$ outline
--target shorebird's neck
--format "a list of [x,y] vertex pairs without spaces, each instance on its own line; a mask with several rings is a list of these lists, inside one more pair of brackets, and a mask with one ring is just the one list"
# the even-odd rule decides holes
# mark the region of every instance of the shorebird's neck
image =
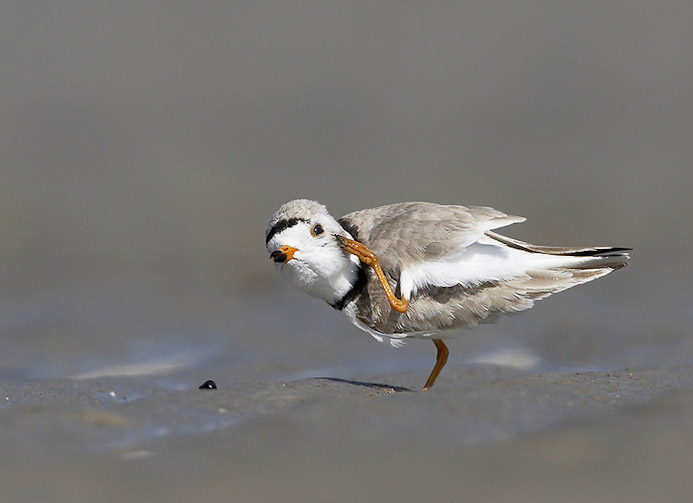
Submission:
[[361,289],[366,280],[366,275],[358,258],[352,255],[344,266],[339,272],[330,278],[330,284],[333,295],[325,299],[329,304],[336,308],[341,310],[348,301],[352,299],[356,291]]

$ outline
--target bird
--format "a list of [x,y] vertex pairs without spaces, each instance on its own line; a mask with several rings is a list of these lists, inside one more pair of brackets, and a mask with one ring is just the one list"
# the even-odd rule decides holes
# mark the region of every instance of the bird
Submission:
[[479,324],[493,322],[501,315],[521,312],[531,308],[536,301],[572,287],[601,277],[628,264],[630,248],[601,246],[585,247],[563,247],[535,245],[495,233],[496,229],[525,221],[524,217],[508,215],[491,207],[448,205],[426,202],[402,202],[352,212],[335,219],[323,204],[313,200],[297,199],[283,204],[271,217],[265,233],[266,247],[282,278],[295,288],[324,301],[380,342],[389,341],[395,348],[410,338],[431,339],[436,346],[436,362],[423,388],[431,389],[447,361],[450,352],[443,341]]

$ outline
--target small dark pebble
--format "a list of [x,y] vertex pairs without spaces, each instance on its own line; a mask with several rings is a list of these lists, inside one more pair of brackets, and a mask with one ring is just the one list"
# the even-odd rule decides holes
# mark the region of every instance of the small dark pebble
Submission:
[[208,380],[203,383],[203,384],[199,386],[199,389],[217,389],[217,387],[216,383],[212,380]]

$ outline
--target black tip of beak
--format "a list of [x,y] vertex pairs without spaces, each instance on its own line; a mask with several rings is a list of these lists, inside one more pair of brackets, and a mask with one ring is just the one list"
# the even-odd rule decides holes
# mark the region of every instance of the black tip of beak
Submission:
[[287,258],[287,254],[277,250],[275,251],[274,251],[270,254],[270,258],[276,263],[281,263],[285,262]]

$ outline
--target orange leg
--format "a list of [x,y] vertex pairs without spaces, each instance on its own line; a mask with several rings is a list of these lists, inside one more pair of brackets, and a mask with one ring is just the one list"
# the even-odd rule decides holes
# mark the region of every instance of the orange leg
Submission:
[[434,367],[426,383],[423,388],[423,390],[430,389],[434,384],[438,376],[442,370],[446,363],[449,355],[449,350],[441,339],[432,339],[437,349],[437,353],[436,362]]
[[397,299],[389,284],[379,263],[378,257],[363,244],[354,240],[349,239],[345,237],[337,235],[337,237],[344,250],[357,256],[365,264],[373,268],[384,290],[390,304],[393,309],[401,313],[407,312],[409,301],[405,298]]

